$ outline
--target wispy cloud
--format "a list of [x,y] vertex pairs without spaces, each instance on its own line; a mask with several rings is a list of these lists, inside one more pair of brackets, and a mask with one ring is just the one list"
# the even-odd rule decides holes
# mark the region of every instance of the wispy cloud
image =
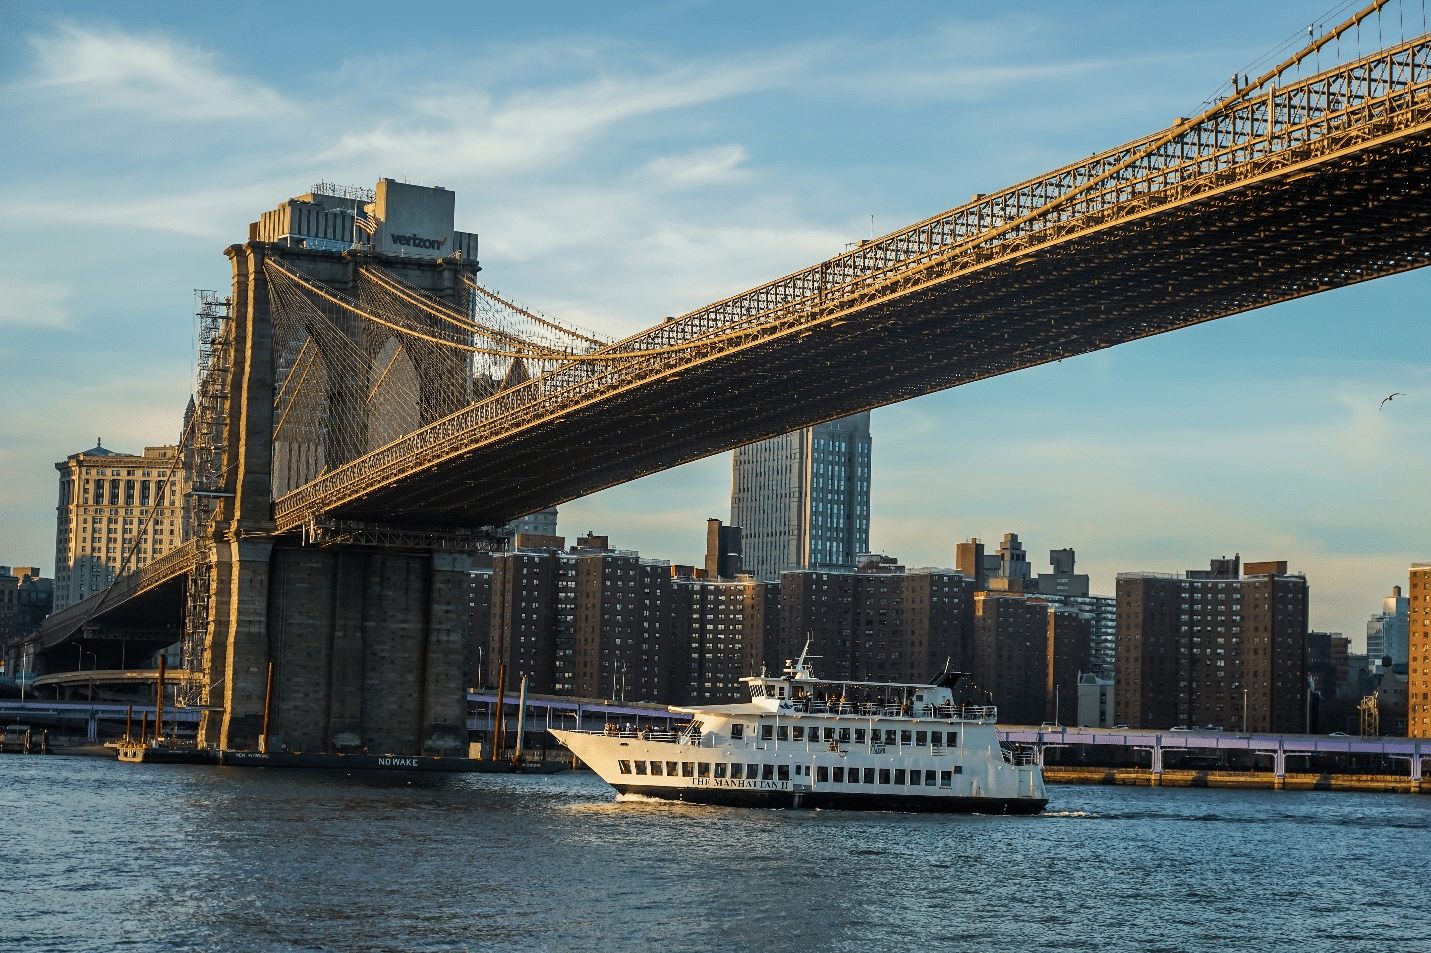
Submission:
[[465,92],[423,91],[371,130],[344,134],[317,158],[332,161],[361,161],[393,168],[432,170],[457,167],[469,173],[512,173],[559,165],[604,129],[625,120],[729,98],[773,85],[795,66],[790,60],[774,64],[728,62],[673,68],[640,75],[603,75],[554,88],[521,91],[501,101],[485,91]]
[[169,37],[87,28],[66,21],[48,35],[31,37],[29,42],[36,55],[35,72],[26,84],[31,91],[69,100],[80,109],[142,114],[156,120],[225,120],[244,117],[272,117],[296,111],[293,104],[259,81],[226,73],[215,64],[215,55]]
[[747,157],[746,150],[737,143],[706,148],[679,155],[661,156],[645,164],[641,171],[642,182],[648,187],[686,188],[719,183],[728,183],[740,174],[738,167]]
[[70,293],[69,289],[59,285],[27,282],[16,278],[0,276],[0,326],[26,326],[56,328],[68,327],[71,315],[67,303]]

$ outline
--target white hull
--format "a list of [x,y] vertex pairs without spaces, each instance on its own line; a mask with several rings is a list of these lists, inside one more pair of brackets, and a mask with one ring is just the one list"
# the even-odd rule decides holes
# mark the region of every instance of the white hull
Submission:
[[[1047,802],[1041,772],[1035,764],[1016,764],[999,748],[993,725],[939,721],[938,728],[970,740],[968,745],[831,745],[825,742],[732,741],[717,732],[704,732],[695,739],[652,740],[631,732],[624,735],[590,734],[559,730],[552,732],[603,779],[619,792],[675,800],[743,806],[791,807],[1029,814],[1040,812]],[[850,723],[839,716],[804,715],[806,733],[813,722]],[[930,723],[910,719],[894,731],[915,731],[907,726]],[[706,724],[720,712],[699,712]]]

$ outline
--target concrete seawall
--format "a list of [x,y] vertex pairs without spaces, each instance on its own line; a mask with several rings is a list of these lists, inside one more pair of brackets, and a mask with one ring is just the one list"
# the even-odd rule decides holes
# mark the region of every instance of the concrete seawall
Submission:
[[1280,780],[1271,772],[1247,772],[1188,770],[1165,770],[1158,777],[1146,769],[1124,768],[1096,768],[1049,766],[1044,768],[1044,780],[1050,784],[1119,785],[1261,789],[1312,790],[1396,793],[1431,793],[1431,779],[1417,782],[1407,777],[1391,775],[1374,775],[1290,773]]

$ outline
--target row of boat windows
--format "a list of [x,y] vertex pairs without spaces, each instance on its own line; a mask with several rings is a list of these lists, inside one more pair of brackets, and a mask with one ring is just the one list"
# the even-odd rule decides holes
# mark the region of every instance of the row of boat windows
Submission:
[[[890,745],[941,746],[958,747],[958,731],[947,731],[875,729],[825,726],[823,730],[823,740],[859,744],[872,743]],[[794,725],[763,723],[761,727],[760,738],[764,741],[806,741],[817,742],[821,740],[821,727]],[[736,740],[743,739],[745,726],[738,724],[731,724],[731,737]]]
[[[638,761],[618,760],[618,766],[621,774],[742,780],[787,781],[791,780],[791,766],[787,764],[724,763],[660,761]],[[948,770],[871,768],[816,766],[814,778],[819,783],[880,784],[936,786],[951,787],[953,775],[962,774],[962,766],[956,765]],[[810,766],[794,765],[796,775],[810,776]]]

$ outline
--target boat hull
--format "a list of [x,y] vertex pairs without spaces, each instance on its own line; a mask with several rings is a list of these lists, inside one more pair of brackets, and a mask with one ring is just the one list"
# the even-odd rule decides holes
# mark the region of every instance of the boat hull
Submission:
[[946,813],[1008,815],[1034,815],[1044,810],[1048,799],[909,795],[886,793],[863,794],[850,792],[822,791],[758,790],[730,788],[674,788],[665,786],[612,784],[619,793],[681,802],[730,807],[910,812],[915,813]]
[[301,768],[422,772],[439,773],[507,773],[552,774],[567,769],[563,762],[524,762],[518,765],[506,760],[499,761],[421,756],[404,756],[276,752],[272,753],[226,750],[220,750],[217,761],[224,766],[274,768]]

